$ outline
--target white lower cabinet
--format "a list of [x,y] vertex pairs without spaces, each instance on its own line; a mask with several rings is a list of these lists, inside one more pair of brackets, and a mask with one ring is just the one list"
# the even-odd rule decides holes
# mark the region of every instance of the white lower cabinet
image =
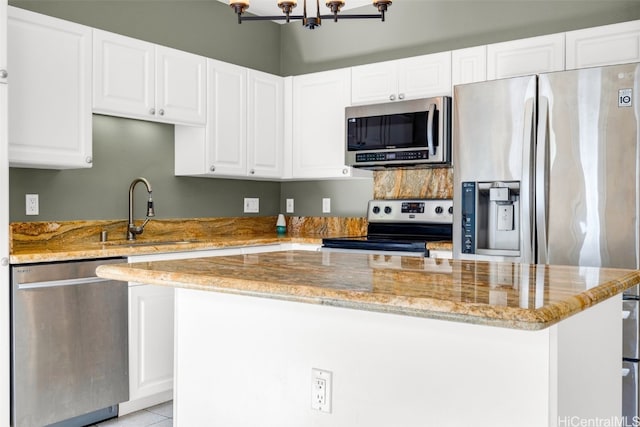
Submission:
[[[174,288],[151,285],[134,282],[129,282],[129,361],[130,401],[119,404],[119,414],[124,415],[173,399],[174,323]],[[128,257],[128,263],[171,260],[211,256],[240,255],[244,253],[242,248],[169,253],[141,256]]]
[[[173,320],[174,288],[157,286],[129,282],[129,348],[130,400],[128,404],[135,402],[142,407],[147,407],[171,399],[173,392]],[[131,408],[134,411],[142,408]],[[123,411],[121,406],[121,413],[131,411]]]
[[[133,282],[129,282],[129,364],[130,400],[119,405],[119,414],[124,415],[173,399],[174,374],[174,288]],[[148,255],[132,256],[127,259],[129,263],[173,260],[203,257],[241,255],[248,257],[260,253],[284,250],[318,250],[320,245],[286,243],[240,247]],[[246,262],[253,262],[249,257]]]

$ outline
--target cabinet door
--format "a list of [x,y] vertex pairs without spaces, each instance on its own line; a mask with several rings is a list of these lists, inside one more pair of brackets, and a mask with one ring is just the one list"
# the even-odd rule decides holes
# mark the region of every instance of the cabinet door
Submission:
[[293,178],[324,178],[349,176],[351,169],[344,165],[345,135],[345,107],[349,105],[350,74],[348,69],[340,69],[330,71],[297,76],[293,80],[293,145],[292,149],[293,165]]
[[397,61],[388,61],[377,63],[351,67],[351,103],[354,105],[371,103],[392,101],[397,99],[398,93]]
[[91,167],[92,157],[91,86],[91,28],[17,8],[10,7],[8,22],[8,61],[11,65],[12,73],[9,91],[9,106],[11,125],[9,129],[9,161],[12,166],[57,169]]
[[414,99],[433,96],[446,95],[451,95],[451,56],[450,52],[443,52],[434,54],[412,57],[398,61],[398,99]]
[[8,70],[7,65],[7,0],[0,0],[0,23],[3,25],[0,25],[0,83],[7,83]]
[[210,59],[208,65],[207,134],[207,170],[214,175],[222,175],[245,176],[246,172],[246,87],[247,73],[246,68]]
[[487,76],[487,57],[486,46],[479,46],[470,48],[456,50],[452,51],[452,86],[463,84],[485,81]]
[[564,61],[565,55],[564,51],[565,41],[564,33],[492,44],[487,46],[487,79],[489,80],[564,70]]
[[566,34],[566,69],[572,69],[636,62],[640,61],[640,20],[568,32]]
[[172,389],[173,385],[173,318],[174,288],[130,283],[129,288],[129,354],[130,366],[130,400],[134,400]]
[[160,119],[172,123],[204,125],[206,121],[205,111],[206,101],[206,58],[178,50],[160,46],[156,46],[155,56],[156,60],[156,112]]
[[[7,84],[0,84],[0,287],[6,290],[10,289],[9,276],[9,172],[7,137],[7,106]],[[0,296],[0,312],[6,313],[0,321],[0,367],[0,384],[5,384],[0,393],[0,419],[5,426],[10,424],[10,394],[8,384],[10,384],[10,340],[9,333],[10,329],[8,312],[10,312],[9,292],[3,292]],[[7,0],[0,0],[0,62],[0,71],[6,69],[6,16]],[[7,83],[4,78],[0,83]]]
[[265,177],[280,178],[283,173],[283,81],[282,77],[252,70],[248,71],[247,152],[248,173],[250,177]]
[[155,102],[154,45],[143,41],[99,30],[94,30],[93,35],[94,40],[93,65],[94,72],[93,103],[94,111],[118,116],[144,119],[148,120],[156,117]]

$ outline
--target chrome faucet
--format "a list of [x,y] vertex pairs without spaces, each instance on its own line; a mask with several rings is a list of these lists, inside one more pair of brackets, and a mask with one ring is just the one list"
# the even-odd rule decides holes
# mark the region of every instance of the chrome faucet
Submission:
[[[137,234],[141,234],[144,230],[145,225],[149,222],[150,218],[155,216],[154,207],[152,197],[152,189],[148,180],[142,177],[138,177],[132,181],[129,190],[129,208],[127,234],[127,240],[135,240]],[[149,197],[147,203],[147,212],[145,220],[141,226],[136,226],[134,222],[134,188],[141,181],[146,187]]]

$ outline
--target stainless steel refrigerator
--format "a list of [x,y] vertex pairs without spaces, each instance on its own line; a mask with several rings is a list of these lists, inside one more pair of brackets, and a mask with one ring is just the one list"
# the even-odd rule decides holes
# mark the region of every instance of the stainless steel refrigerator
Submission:
[[[639,169],[640,63],[544,74],[456,86],[454,91],[453,136],[454,192],[454,258],[501,260],[530,263],[639,268],[640,238],[639,228],[640,196]],[[639,415],[638,404],[638,294],[636,290],[625,297],[623,358],[623,413],[629,418]]]

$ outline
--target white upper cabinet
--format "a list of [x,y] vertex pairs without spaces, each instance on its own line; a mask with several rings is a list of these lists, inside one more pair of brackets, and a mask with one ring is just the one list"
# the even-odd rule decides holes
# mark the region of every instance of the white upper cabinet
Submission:
[[97,112],[122,116],[149,119],[155,116],[155,70],[154,45],[143,41],[99,30],[93,30],[93,67],[94,71],[93,108]]
[[8,24],[8,61],[11,65],[11,74],[9,89],[9,159],[11,166],[58,169],[92,167],[91,70],[91,28],[43,15],[16,8],[10,6]]
[[562,33],[492,44],[487,46],[487,79],[489,80],[564,70],[565,64],[565,37]]
[[351,72],[351,103],[354,104],[393,101],[399,99],[398,90],[398,84],[397,61],[383,62],[352,67]]
[[0,25],[0,83],[7,83],[8,72],[7,61],[7,0],[0,0],[0,23],[3,25]]
[[156,113],[170,123],[204,125],[206,121],[206,58],[171,48],[156,45],[155,55],[156,71]]
[[281,178],[283,173],[283,162],[284,94],[283,89],[284,83],[281,77],[249,69],[248,74],[247,135],[247,167],[249,176]]
[[371,172],[354,169],[344,165],[345,149],[345,107],[349,106],[350,82],[350,69],[339,69],[303,75],[293,77],[292,100],[292,178],[312,179],[317,178],[342,178],[356,176],[371,176]]
[[449,95],[451,90],[451,56],[450,52],[439,53],[352,67],[351,84],[351,101],[352,105],[371,103],[384,102],[418,98],[441,95]]
[[205,124],[206,72],[206,59],[200,56],[161,46],[124,36],[99,30],[94,30],[93,66],[94,70],[93,105],[94,111],[111,115],[179,124],[200,125]]
[[571,69],[627,63],[640,61],[640,20],[574,31],[566,33],[566,68]]
[[452,86],[460,84],[473,83],[487,80],[487,50],[486,46],[478,46],[476,47],[467,48],[452,51]]
[[207,122],[205,128],[175,127],[175,175],[238,178],[265,179],[278,179],[282,177],[283,159],[283,81],[281,77],[260,72],[220,61],[208,59],[208,67]]
[[208,100],[208,117],[206,129],[207,137],[205,155],[208,172],[217,176],[246,176],[246,160],[247,96],[246,94],[247,68],[209,59],[208,68],[208,83],[209,87]]

